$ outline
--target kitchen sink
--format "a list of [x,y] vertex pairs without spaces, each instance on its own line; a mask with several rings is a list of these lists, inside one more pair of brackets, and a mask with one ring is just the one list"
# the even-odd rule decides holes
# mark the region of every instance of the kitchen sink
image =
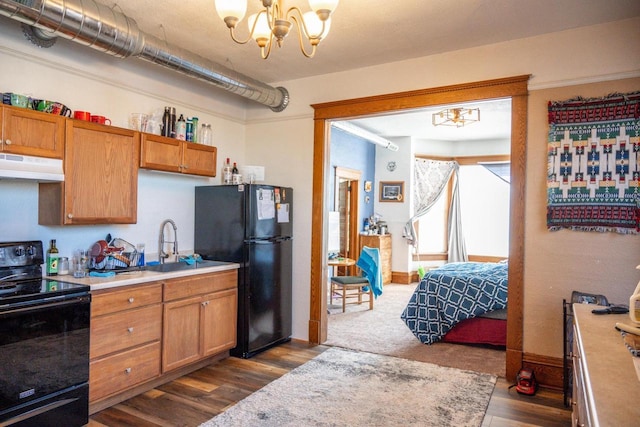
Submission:
[[224,265],[229,263],[220,261],[204,260],[192,264],[188,264],[182,261],[178,262],[169,262],[162,264],[152,265],[148,265],[145,267],[147,271],[164,272],[171,272],[187,270],[191,270],[201,268],[211,267]]

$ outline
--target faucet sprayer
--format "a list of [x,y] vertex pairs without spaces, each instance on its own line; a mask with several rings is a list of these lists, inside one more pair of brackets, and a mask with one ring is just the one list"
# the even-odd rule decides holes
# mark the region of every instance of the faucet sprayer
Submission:
[[[166,243],[173,243],[173,248],[172,253],[175,257],[175,260],[178,261],[179,257],[178,246],[177,227],[174,221],[170,219],[165,219],[162,223],[160,227],[160,232],[158,242],[158,250],[159,262],[163,264],[166,258],[169,258],[170,255],[164,251],[164,247]],[[173,228],[174,234],[174,241],[165,241],[164,230],[167,224],[171,224]]]

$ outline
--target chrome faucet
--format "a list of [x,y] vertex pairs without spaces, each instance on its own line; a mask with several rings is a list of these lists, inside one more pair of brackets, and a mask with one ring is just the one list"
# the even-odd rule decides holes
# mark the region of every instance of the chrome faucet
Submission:
[[[175,257],[175,261],[178,261],[179,257],[178,246],[177,227],[174,221],[170,219],[165,219],[162,223],[160,227],[160,232],[158,242],[158,254],[160,263],[164,264],[166,258],[170,257],[169,253],[165,252],[164,248],[166,243],[173,243],[173,248],[172,253]],[[164,230],[167,224],[171,224],[173,228],[174,234],[174,241],[169,241],[165,240]]]

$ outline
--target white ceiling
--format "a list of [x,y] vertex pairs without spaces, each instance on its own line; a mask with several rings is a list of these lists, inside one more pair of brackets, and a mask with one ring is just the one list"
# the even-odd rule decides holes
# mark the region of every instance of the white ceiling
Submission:
[[[274,50],[268,60],[261,59],[257,45],[252,41],[245,45],[236,44],[230,39],[227,27],[217,14],[213,0],[97,0],[107,5],[112,5],[136,21],[141,30],[251,77],[270,84],[299,78],[336,72],[478,46],[628,18],[640,15],[640,1],[636,0],[361,0],[341,0],[333,15],[330,34],[319,46],[317,55],[311,59],[304,58],[299,50],[296,29],[286,38],[282,48]],[[305,11],[310,10],[306,0],[284,0],[285,7],[298,6]],[[249,0],[248,15],[259,10],[262,3],[258,0]],[[239,25],[246,30],[246,18]]]
[[456,104],[449,107],[480,108],[480,121],[469,124],[463,127],[448,126],[442,125],[436,126],[432,125],[432,115],[442,110],[448,106],[441,106],[397,114],[350,120],[350,122],[374,134],[388,139],[399,137],[411,137],[418,140],[452,141],[504,141],[510,139],[511,99],[506,99],[488,101]]
[[[243,74],[269,84],[317,75],[331,73],[462,49],[639,16],[640,0],[456,0],[342,0],[333,14],[330,35],[319,45],[317,55],[309,60],[299,52],[297,30],[293,29],[281,48],[275,48],[267,60],[261,59],[257,45],[252,41],[243,46],[233,42],[223,21],[218,17],[213,0],[117,0],[113,6],[135,20],[142,31],[167,40],[170,44],[186,49]],[[452,140],[463,137],[467,139],[509,138],[508,116],[509,104],[499,103],[481,106],[481,122],[462,128],[430,127],[432,111],[390,116],[384,119],[360,119],[355,122],[382,137],[409,136],[420,139]],[[310,10],[306,0],[284,0],[284,7],[298,6],[305,11]],[[247,16],[262,7],[260,0],[249,0]],[[247,35],[246,18],[240,25],[243,39]],[[109,6],[108,0],[98,0]]]

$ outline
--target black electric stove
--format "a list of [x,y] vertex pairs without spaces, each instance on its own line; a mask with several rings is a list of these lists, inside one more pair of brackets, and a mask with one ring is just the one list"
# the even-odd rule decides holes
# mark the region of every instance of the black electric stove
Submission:
[[29,241],[25,242],[0,242],[0,311],[9,307],[47,298],[65,297],[67,295],[79,293],[89,293],[90,287],[86,285],[65,282],[62,275],[59,279],[47,279],[42,277],[42,265],[44,261],[43,252],[43,246],[41,241]]
[[0,426],[9,425],[18,427],[83,426],[88,423],[88,399],[90,320],[90,287],[42,277],[43,249],[41,241],[0,242]]

